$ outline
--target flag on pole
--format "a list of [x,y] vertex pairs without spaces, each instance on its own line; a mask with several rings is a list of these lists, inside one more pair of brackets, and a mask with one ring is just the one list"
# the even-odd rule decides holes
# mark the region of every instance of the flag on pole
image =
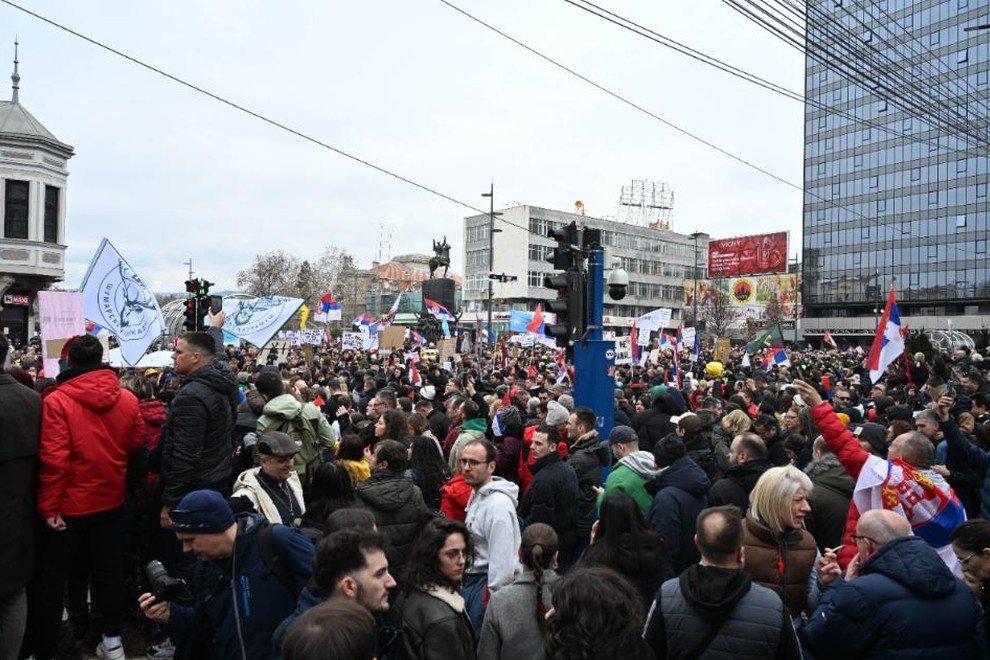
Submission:
[[880,320],[876,335],[866,362],[866,366],[870,371],[871,381],[875,383],[882,377],[887,367],[899,357],[905,350],[905,341],[902,334],[901,325],[894,289],[892,288],[886,303],[883,315]]
[[541,305],[537,304],[533,317],[526,326],[527,330],[532,333],[536,333],[541,334],[545,333],[545,325]]
[[83,298],[85,318],[106,329],[117,338],[123,360],[129,365],[136,365],[152,343],[166,331],[166,325],[154,294],[150,288],[105,237],[101,243],[84,277],[80,288]]
[[370,326],[374,322],[374,318],[365,311],[360,314],[352,321],[352,325],[357,326]]
[[632,357],[633,364],[638,364],[640,360],[641,348],[638,344],[637,337],[637,325],[635,317],[632,323],[630,334],[631,357]]
[[453,316],[443,305],[428,298],[424,297],[423,302],[428,313],[439,319],[443,317],[449,318],[453,318]]
[[411,353],[407,358],[409,365],[409,372],[408,370],[410,384],[418,388],[422,385],[422,379],[418,368],[419,356],[417,353]]
[[782,348],[784,344],[782,331],[779,324],[775,324],[766,330],[753,341],[748,344],[746,348],[748,353],[753,354],[764,348]]
[[339,321],[342,317],[342,309],[339,303],[335,301],[331,292],[326,292],[321,296],[317,308],[317,312],[314,314],[313,321],[325,323],[336,320]]
[[773,348],[764,357],[762,361],[762,365],[765,371],[770,371],[773,366],[790,366],[790,362],[785,350],[782,348]]
[[419,333],[417,331],[410,328],[409,331],[410,337],[420,346],[425,346],[427,343],[426,339]]
[[682,387],[682,378],[680,364],[681,334],[681,330],[679,326],[676,331],[673,359],[676,371],[676,380],[678,388]]
[[661,330],[659,340],[659,348],[661,351],[668,350],[675,350],[675,339],[665,333]]
[[826,328],[823,334],[823,342],[834,349],[837,349],[837,344],[831,335],[828,329]]

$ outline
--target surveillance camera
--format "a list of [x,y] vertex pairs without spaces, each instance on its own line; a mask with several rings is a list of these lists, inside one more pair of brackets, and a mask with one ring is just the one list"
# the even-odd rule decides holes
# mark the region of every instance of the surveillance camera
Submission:
[[621,300],[625,297],[629,282],[628,275],[625,270],[620,267],[613,267],[607,279],[607,285],[610,298],[614,300]]

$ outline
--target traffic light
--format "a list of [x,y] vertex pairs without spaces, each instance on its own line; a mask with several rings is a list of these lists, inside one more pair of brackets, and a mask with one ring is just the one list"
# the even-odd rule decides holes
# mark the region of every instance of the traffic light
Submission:
[[195,297],[190,297],[185,300],[184,319],[183,327],[188,331],[196,331],[200,330],[200,319],[202,318],[199,314],[199,300]]
[[558,242],[548,261],[552,263],[555,270],[563,270],[580,269],[581,262],[579,249],[580,245],[579,231],[576,222],[572,221],[570,224],[556,230],[552,229],[548,231],[548,236]]
[[547,302],[546,307],[548,311],[553,312],[556,316],[556,324],[546,324],[546,334],[556,339],[558,347],[569,347],[584,335],[585,327],[584,301],[585,289],[585,278],[583,273],[574,270],[561,273],[550,273],[544,276],[544,287],[557,290],[558,295],[557,299]]

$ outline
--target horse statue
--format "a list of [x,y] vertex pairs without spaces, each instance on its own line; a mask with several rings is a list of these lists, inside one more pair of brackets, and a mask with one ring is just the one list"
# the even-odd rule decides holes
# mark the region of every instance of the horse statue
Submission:
[[444,269],[443,278],[446,278],[450,262],[450,252],[451,246],[447,243],[445,235],[441,244],[433,240],[433,246],[434,256],[430,258],[429,262],[430,274],[430,279],[434,279],[435,272],[442,266]]

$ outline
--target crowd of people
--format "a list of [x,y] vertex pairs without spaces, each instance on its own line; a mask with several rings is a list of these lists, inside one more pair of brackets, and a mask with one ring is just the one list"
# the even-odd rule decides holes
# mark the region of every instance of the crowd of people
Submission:
[[0,583],[0,659],[57,657],[64,616],[79,637],[95,630],[98,658],[125,658],[125,623],[141,620],[157,638],[147,658],[426,660],[434,659],[751,658],[989,657],[990,538],[990,361],[970,351],[898,359],[875,384],[857,351],[791,350],[788,366],[754,367],[739,348],[719,363],[703,350],[693,363],[685,353],[676,377],[669,352],[654,365],[615,368],[613,429],[600,436],[597,411],[577,405],[555,351],[538,347],[510,355],[480,347],[445,364],[423,357],[414,342],[393,351],[346,351],[331,344],[273,360],[254,346],[222,346],[222,312],[207,331],[187,333],[175,342],[172,369],[114,370],[103,364],[103,345],[91,334],[68,341],[57,378],[45,378],[32,348],[14,352],[0,336],[0,351],[9,366],[0,377],[0,511],[9,538],[0,548],[7,569]]

